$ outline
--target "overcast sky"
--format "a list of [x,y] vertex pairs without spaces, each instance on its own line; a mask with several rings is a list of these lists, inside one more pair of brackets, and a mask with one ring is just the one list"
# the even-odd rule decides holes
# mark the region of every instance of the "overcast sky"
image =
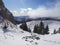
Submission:
[[12,12],[14,16],[26,16],[35,17],[33,18],[38,17],[59,17],[60,19],[60,0],[3,0],[4,3],[7,8]]

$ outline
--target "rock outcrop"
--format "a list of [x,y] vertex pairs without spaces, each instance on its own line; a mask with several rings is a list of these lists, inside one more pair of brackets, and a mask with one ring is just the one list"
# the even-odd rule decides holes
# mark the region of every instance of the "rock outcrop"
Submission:
[[0,15],[2,18],[11,22],[15,25],[16,25],[16,23],[14,19],[13,15],[5,6],[3,2],[3,0],[0,0]]

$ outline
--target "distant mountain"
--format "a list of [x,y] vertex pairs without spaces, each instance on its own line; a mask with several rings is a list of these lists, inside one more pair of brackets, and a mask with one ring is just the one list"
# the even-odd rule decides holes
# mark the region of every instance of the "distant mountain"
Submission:
[[32,21],[43,20],[45,21],[46,20],[58,21],[60,21],[60,19],[53,17],[43,17],[35,18],[31,18],[28,16],[16,16],[18,17],[14,17],[15,21],[19,23],[22,23]]
[[14,18],[15,20],[18,24],[21,23],[27,22],[31,20],[29,17],[30,16],[15,16]]
[[30,16],[16,16],[13,18],[17,21],[24,21],[30,18],[28,17]]

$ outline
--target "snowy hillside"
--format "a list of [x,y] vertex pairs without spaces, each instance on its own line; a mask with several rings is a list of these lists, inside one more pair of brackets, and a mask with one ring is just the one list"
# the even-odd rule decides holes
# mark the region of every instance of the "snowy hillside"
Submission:
[[[52,0],[49,0],[49,1],[48,0],[44,0],[42,1],[42,0],[40,0],[38,1],[38,0],[34,0],[32,1],[32,0],[29,1],[29,0],[11,0],[9,1],[9,0],[0,0],[0,45],[60,45],[60,32],[59,31],[60,31],[60,28],[59,27],[60,27],[60,22],[57,22],[60,21],[60,18],[59,17],[60,17],[60,1],[55,0],[55,1],[54,0],[52,1]],[[37,25],[38,24],[39,25],[40,21],[37,20],[45,20],[45,21],[43,21],[45,23],[44,24],[41,22],[41,26],[38,27],[38,26],[37,26],[37,29],[35,28],[35,30],[36,32],[42,32],[37,34],[37,33],[33,33],[34,25]],[[27,22],[27,24],[25,23],[25,25],[21,26],[25,28],[25,27],[28,27],[27,31],[22,30],[22,28],[20,28],[21,24],[20,23]],[[58,28],[59,28],[59,31],[57,31],[55,30],[56,31],[56,33],[52,33],[54,31],[54,29],[57,29],[58,30]],[[31,32],[27,32],[30,28],[32,31]],[[47,25],[47,28],[43,27]],[[46,32],[49,31],[49,33],[45,33]],[[45,35],[41,35],[41,34],[45,34]],[[17,17],[14,17],[14,16],[17,16]],[[40,30],[36,31],[38,29]],[[52,22],[51,20],[53,20]],[[47,30],[47,28],[49,29]],[[58,34],[57,32],[59,32]],[[55,3],[57,3],[55,4]],[[8,7],[6,8],[6,7]],[[9,10],[11,10],[9,11]],[[10,11],[12,11],[10,12]],[[13,16],[13,15],[15,15]],[[26,15],[24,16],[24,15]],[[50,20],[48,21],[48,20]],[[25,25],[27,25],[25,26]],[[20,17],[19,17],[20,16]],[[22,17],[21,17],[22,16]],[[36,21],[35,21],[36,20]],[[47,21],[46,20],[47,20]],[[55,20],[55,21],[54,21]],[[30,21],[30,22],[29,22]],[[47,24],[48,24],[48,25]],[[48,27],[49,27],[49,28]],[[41,31],[42,30],[42,31]],[[47,30],[47,31],[46,30]],[[47,35],[48,34],[48,35]]]
[[[40,35],[33,33],[33,37],[34,36],[32,39],[31,33],[23,31],[23,30],[19,28],[19,26],[18,24],[18,28],[14,28],[16,27],[12,28],[10,27],[7,29],[8,31],[4,33],[3,30],[4,29],[0,27],[0,45],[60,45],[60,34],[56,34],[50,35],[52,34],[46,35]],[[55,28],[59,27],[59,22],[54,22],[56,23],[52,23],[50,24],[49,22],[49,26],[52,26],[50,27],[51,31],[50,29],[51,32],[53,28]],[[31,25],[36,23],[32,22],[34,23],[31,22],[26,24],[30,24],[27,26],[32,26],[33,27],[33,25]],[[0,26],[1,26],[1,25],[0,24]],[[32,29],[33,29],[34,28],[32,28]],[[16,33],[16,31],[17,31],[17,32]],[[19,32],[18,33],[18,31],[19,31]]]
[[[43,22],[46,26],[48,23],[49,27],[50,33],[52,33],[54,29],[57,29],[57,31],[60,26],[60,21],[56,21],[48,20],[47,21],[43,21]],[[39,25],[40,24],[40,20],[35,21],[27,22],[28,28],[33,29],[35,24],[36,26],[38,24]]]

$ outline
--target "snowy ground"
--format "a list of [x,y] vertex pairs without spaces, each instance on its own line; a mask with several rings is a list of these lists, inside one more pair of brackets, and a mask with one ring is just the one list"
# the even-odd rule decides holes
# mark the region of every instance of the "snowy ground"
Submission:
[[27,32],[21,31],[18,35],[18,33],[9,32],[5,33],[2,32],[0,28],[0,45],[60,45],[60,34],[57,34],[53,35],[55,34],[51,35],[43,35],[45,36],[41,35],[37,35],[37,37],[41,38],[39,40],[30,38],[27,38],[27,39],[23,37],[30,36],[31,36],[31,34]]
[[[50,21],[46,20],[48,21],[43,21],[45,26],[46,25],[47,25],[48,23],[50,32],[51,34],[54,30],[55,28],[57,31],[60,26],[60,21]],[[33,29],[35,24],[38,24],[39,26],[40,22],[38,19],[38,21],[34,21],[28,22],[27,23],[28,28]]]
[[[43,35],[39,35],[34,33],[32,34],[36,36],[32,39],[31,37],[31,33],[23,31],[21,30],[23,29],[12,29],[8,28],[11,30],[7,31],[9,32],[3,33],[3,30],[0,26],[0,45],[60,45],[60,34],[55,34]],[[39,37],[41,39],[36,40],[38,39],[35,39],[35,37]],[[21,31],[19,32],[20,33],[16,32],[16,30],[20,31],[19,30]],[[57,26],[54,24],[56,26],[52,26],[51,28]],[[58,23],[57,24],[58,26]],[[52,24],[51,23],[51,25],[52,25]]]

